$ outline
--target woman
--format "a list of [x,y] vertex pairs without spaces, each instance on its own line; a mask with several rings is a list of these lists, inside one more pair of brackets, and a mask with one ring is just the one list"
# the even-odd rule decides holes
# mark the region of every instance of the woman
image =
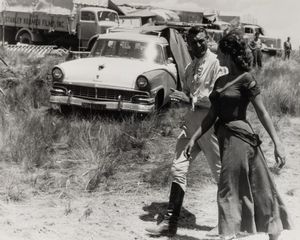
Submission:
[[269,233],[269,240],[277,240],[282,229],[290,229],[290,223],[286,209],[276,189],[260,147],[260,141],[245,118],[248,105],[252,103],[262,124],[272,139],[275,146],[275,158],[279,169],[285,165],[285,155],[284,148],[277,135],[269,115],[263,104],[258,84],[250,73],[250,58],[248,54],[247,46],[239,30],[232,30],[219,41],[218,56],[221,66],[227,66],[229,74],[221,77],[217,80],[210,98],[212,104],[209,112],[198,129],[192,137],[185,149],[185,154],[189,156],[196,141],[215,123],[215,129],[219,144],[222,165],[218,187],[219,233],[226,239],[234,239],[237,233],[246,231],[250,233],[263,232]]

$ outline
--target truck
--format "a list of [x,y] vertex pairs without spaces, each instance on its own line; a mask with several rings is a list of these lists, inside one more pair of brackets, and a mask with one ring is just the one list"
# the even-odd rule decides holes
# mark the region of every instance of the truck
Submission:
[[241,28],[244,34],[245,38],[249,41],[251,41],[254,37],[254,35],[257,31],[260,35],[259,39],[260,37],[263,46],[261,51],[270,56],[281,56],[282,52],[282,50],[281,39],[279,38],[272,37],[265,35],[264,29],[259,25],[257,24],[241,23]]
[[22,43],[38,45],[54,45],[72,50],[82,50],[89,51],[98,37],[98,34],[106,33],[109,28],[118,26],[119,22],[119,16],[117,11],[107,7],[114,6],[110,0],[106,1],[105,7],[102,7],[100,1],[92,5],[87,4],[90,1],[85,1],[85,4],[81,3],[80,0],[15,0],[2,3],[2,8],[0,14],[0,40],[10,44],[14,44],[18,42]]
[[273,56],[281,56],[282,52],[281,41],[281,39],[265,35],[264,29],[259,25],[258,24],[242,23],[238,25],[240,26],[233,26],[229,23],[222,21],[216,21],[210,24],[205,24],[204,28],[206,28],[208,32],[210,37],[213,41],[211,41],[212,46],[212,50],[215,51],[216,49],[216,44],[224,34],[224,32],[225,32],[233,28],[239,28],[243,32],[244,36],[248,43],[253,39],[256,32],[260,33],[260,38],[262,42],[263,47],[262,48],[262,53],[263,51],[266,55]]

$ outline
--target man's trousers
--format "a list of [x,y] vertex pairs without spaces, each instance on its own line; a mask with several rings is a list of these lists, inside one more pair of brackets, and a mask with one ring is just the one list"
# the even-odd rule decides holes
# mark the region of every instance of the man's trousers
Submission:
[[185,148],[191,137],[196,131],[201,124],[201,123],[208,112],[209,108],[201,108],[197,107],[195,111],[190,111],[186,114],[184,123],[182,127],[183,130],[179,136],[177,141],[175,153],[175,157],[173,161],[171,171],[173,180],[172,181],[180,185],[183,190],[186,191],[187,181],[187,175],[190,164],[198,155],[202,151],[203,151],[213,175],[214,179],[218,184],[219,175],[221,167],[220,160],[219,147],[217,139],[214,133],[214,129],[212,128],[207,131],[197,142],[192,150],[190,158],[187,159],[184,155]]

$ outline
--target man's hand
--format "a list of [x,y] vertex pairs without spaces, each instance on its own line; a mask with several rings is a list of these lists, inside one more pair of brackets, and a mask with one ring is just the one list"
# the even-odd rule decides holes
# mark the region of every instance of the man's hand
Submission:
[[176,90],[172,88],[171,89],[172,93],[170,94],[170,98],[173,99],[177,100],[178,101],[182,101],[188,103],[190,102],[190,99],[189,98],[184,92]]

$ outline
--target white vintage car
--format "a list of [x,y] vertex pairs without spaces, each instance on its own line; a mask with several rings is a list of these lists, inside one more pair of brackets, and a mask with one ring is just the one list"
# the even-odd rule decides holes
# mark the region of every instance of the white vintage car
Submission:
[[[55,66],[52,71],[53,84],[51,91],[50,103],[59,107],[63,110],[71,106],[77,106],[97,110],[108,110],[127,111],[143,113],[150,113],[160,108],[170,101],[171,88],[176,89],[181,88],[181,81],[186,65],[191,61],[185,44],[180,35],[173,29],[165,28],[161,28],[159,34],[153,35],[154,30],[142,31],[149,33],[123,32],[100,34],[88,57],[69,61],[63,63]],[[161,36],[166,33],[166,37]]]

